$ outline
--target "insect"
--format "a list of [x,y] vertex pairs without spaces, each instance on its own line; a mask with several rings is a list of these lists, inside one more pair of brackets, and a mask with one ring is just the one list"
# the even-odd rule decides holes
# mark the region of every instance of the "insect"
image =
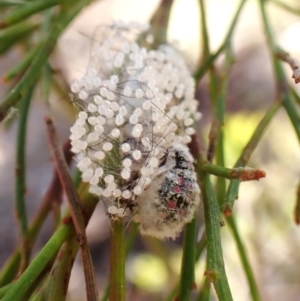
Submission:
[[194,159],[185,145],[178,143],[173,143],[168,149],[157,172],[153,177],[151,185],[142,193],[138,199],[140,220],[140,229],[142,234],[154,236],[161,239],[168,238],[175,238],[180,232],[185,224],[191,221],[194,216],[195,210],[200,202],[200,189],[197,182],[197,179],[193,164]]

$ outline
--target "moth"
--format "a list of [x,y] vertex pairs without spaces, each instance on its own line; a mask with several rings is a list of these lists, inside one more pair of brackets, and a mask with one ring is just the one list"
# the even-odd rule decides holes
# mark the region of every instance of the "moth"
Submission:
[[181,231],[184,225],[193,219],[196,209],[200,202],[200,190],[193,164],[194,160],[187,147],[180,143],[173,143],[166,151],[165,156],[161,159],[161,163],[157,171],[153,176],[151,184],[138,198],[140,229],[142,234],[154,236],[161,239],[170,238],[175,238]]

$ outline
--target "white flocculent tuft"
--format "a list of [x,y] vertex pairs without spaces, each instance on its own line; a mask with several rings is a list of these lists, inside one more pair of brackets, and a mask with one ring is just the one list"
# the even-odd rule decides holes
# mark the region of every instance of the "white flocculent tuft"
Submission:
[[86,73],[81,79],[74,80],[71,87],[74,97],[74,102],[80,109],[76,122],[71,128],[72,151],[76,154],[83,181],[90,182],[90,192],[101,198],[107,206],[107,211],[110,217],[116,219],[137,213],[140,219],[142,233],[151,235],[161,238],[177,236],[184,224],[190,221],[200,200],[200,193],[193,165],[193,159],[186,146],[191,140],[190,136],[194,133],[193,122],[202,116],[197,110],[198,103],[194,98],[195,84],[184,61],[178,52],[168,45],[164,45],[156,50],[148,50],[140,45],[149,40],[148,26],[134,23],[125,25],[121,21],[111,25],[102,27],[101,38],[94,38],[97,43],[92,50],[92,57]]
[[163,239],[167,237],[175,238],[179,234],[183,227],[187,222],[191,221],[194,216],[196,207],[200,204],[200,189],[198,185],[195,171],[193,165],[194,160],[186,146],[182,144],[174,143],[166,150],[164,160],[165,164],[160,167],[156,173],[150,186],[141,196],[138,200],[140,208],[141,232],[145,234],[154,236]]

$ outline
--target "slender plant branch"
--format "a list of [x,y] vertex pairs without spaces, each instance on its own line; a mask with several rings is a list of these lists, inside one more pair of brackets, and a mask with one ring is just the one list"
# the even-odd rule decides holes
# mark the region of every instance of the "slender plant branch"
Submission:
[[245,272],[250,290],[251,296],[253,301],[259,301],[261,300],[256,281],[250,264],[246,252],[246,250],[240,236],[235,220],[233,216],[230,216],[226,218],[227,223],[229,226],[231,230],[235,240],[240,258]]
[[296,194],[296,202],[294,212],[294,219],[296,224],[299,225],[300,223],[300,181],[299,181]]
[[8,292],[11,287],[12,287],[13,283],[8,283],[10,284],[6,284],[6,285],[1,287],[0,290],[0,298],[1,298]]
[[300,105],[300,97],[297,91],[292,87],[290,87],[290,90],[294,99],[295,100],[297,105]]
[[197,225],[195,217],[191,222],[186,225],[185,230],[184,237],[183,250],[181,270],[180,277],[179,292],[178,296],[180,301],[190,301],[191,290],[195,285],[195,277],[194,273],[195,263],[195,253],[196,249],[195,249],[197,229],[196,227]]
[[[205,249],[207,241],[205,231],[203,231],[201,238],[197,244],[195,250],[195,263],[198,261],[202,254]],[[180,282],[179,284],[177,283],[173,288],[168,295],[164,300],[167,301],[172,301],[175,299],[176,301],[176,295],[177,297],[178,293]]]
[[73,228],[71,223],[68,225],[64,225],[60,227],[50,239],[40,252],[39,252],[25,271],[11,287],[9,290],[1,300],[2,301],[24,301],[23,297],[31,287],[33,282],[37,278],[48,263],[58,251],[63,243],[69,236],[72,232]]
[[47,35],[41,44],[40,48],[34,59],[27,70],[22,78],[10,92],[6,96],[2,102],[0,106],[0,122],[6,117],[8,113],[10,108],[14,106],[18,103],[20,99],[20,95],[26,91],[28,87],[35,83],[39,75],[41,69],[56,45],[56,42],[62,32],[66,27],[81,10],[84,6],[91,2],[91,0],[84,0],[78,1],[71,7],[67,7],[61,11],[60,15],[57,17]]
[[[8,28],[1,31],[0,32],[0,54],[2,54],[5,52],[18,42],[25,39],[30,35],[33,34],[34,31],[40,27],[40,25],[33,22],[30,22],[26,21],[21,23],[20,23]],[[26,86],[26,88],[27,88],[33,85],[35,83],[33,82]],[[20,98],[24,95],[20,94],[19,96]],[[23,91],[27,91],[27,89],[25,90]]]
[[78,243],[76,239],[76,235],[71,235],[61,247],[46,281],[43,286],[38,293],[41,294],[41,299],[47,300],[64,301],[66,298],[68,290],[68,286],[72,268],[75,260],[76,255],[78,251]]
[[275,77],[276,78],[277,90],[278,97],[282,103],[282,105],[286,111],[289,118],[295,130],[297,137],[300,143],[300,116],[298,111],[295,105],[289,92],[288,84],[286,78],[282,65],[278,59],[278,48],[275,43],[274,36],[272,33],[272,31],[265,8],[265,0],[259,0],[260,6],[260,10],[262,17],[264,27],[268,45],[271,55]]
[[[127,234],[125,245],[126,243],[125,251],[126,257],[127,257],[135,242],[138,235],[138,224],[132,222],[129,228],[128,235]],[[109,284],[108,282],[103,291],[102,297],[99,299],[102,301],[106,301],[107,299],[108,301],[110,288]]]
[[206,230],[207,242],[207,269],[205,274],[213,284],[219,300],[226,301],[233,301],[232,297],[226,274],[224,265],[222,248],[221,244],[220,229],[220,216],[219,207],[208,175],[199,169],[201,189],[202,187],[204,209]]
[[[256,128],[249,141],[243,150],[240,156],[235,165],[235,167],[242,167],[246,165],[251,155],[255,149],[259,142],[262,136],[270,122],[280,107],[280,103],[274,103],[269,109],[265,115]],[[226,216],[231,215],[234,202],[238,197],[238,194],[240,182],[239,180],[231,180],[229,187],[227,191],[226,198],[224,203],[221,209]]]
[[205,277],[201,286],[199,290],[199,292],[198,296],[196,300],[199,301],[210,301],[210,293],[211,283],[207,277]]
[[247,0],[241,0],[241,1],[235,14],[229,29],[225,37],[224,41],[217,51],[213,54],[209,55],[205,61],[201,64],[194,74],[194,79],[195,77],[196,82],[199,82],[201,78],[205,75],[207,71],[215,60],[223,51],[226,47],[228,43],[231,39],[232,35],[237,23],[239,17],[243,7]]
[[67,196],[70,211],[72,219],[75,229],[78,243],[80,248],[83,265],[86,284],[86,289],[87,297],[88,301],[97,301],[98,295],[93,266],[90,251],[87,242],[87,237],[86,237],[84,221],[81,211],[80,200],[69,173],[68,168],[61,150],[58,137],[52,121],[48,116],[45,120],[47,128],[47,135],[49,144],[56,168],[59,177],[62,185]]
[[300,15],[300,7],[293,7],[286,3],[281,1],[275,0],[271,0],[271,3],[273,3],[279,7],[284,9],[289,12],[298,16]]
[[0,3],[0,7],[18,6],[19,5],[24,4],[24,0],[1,0]]
[[109,301],[126,301],[126,292],[125,269],[125,235],[124,222],[122,218],[117,220],[111,220],[110,239],[110,278]]
[[250,168],[248,167],[242,167],[234,168],[232,169],[223,167],[208,163],[203,163],[201,167],[204,171],[208,173],[216,176],[225,178],[230,179],[239,179],[239,181],[245,181],[258,180],[266,176],[266,174],[263,170]]
[[13,11],[9,14],[0,20],[0,29],[5,28],[12,25],[17,23],[34,14],[41,11],[49,8],[53,6],[58,5],[65,1],[71,1],[69,0],[39,0],[37,1],[26,3],[23,5],[18,6],[18,8]]
[[15,206],[17,221],[19,222],[20,234],[20,239],[21,263],[19,273],[20,274],[25,270],[28,264],[29,258],[29,253],[27,240],[28,228],[28,224],[27,217],[25,196],[26,192],[26,177],[25,173],[26,169],[26,140],[27,126],[28,114],[33,91],[33,87],[30,87],[27,92],[22,101],[20,109],[20,118],[17,139],[16,168],[15,169],[16,176],[15,187],[16,195]]
[[[40,206],[31,223],[28,229],[27,239],[28,247],[32,247],[39,232],[46,218],[51,210],[53,202],[61,203],[61,198],[62,188],[56,171],[54,171],[52,179],[48,189],[45,194]],[[0,276],[0,286],[7,284],[14,279],[20,264],[20,246],[18,246],[7,261],[1,271]],[[64,154],[67,162],[70,164],[72,158],[72,154],[70,151],[70,145],[69,140],[64,146]]]
[[31,62],[34,58],[37,52],[39,47],[37,46],[28,51],[24,58],[21,62],[17,64],[11,69],[6,73],[3,79],[4,82],[8,82],[15,78],[17,76],[21,74],[27,69]]

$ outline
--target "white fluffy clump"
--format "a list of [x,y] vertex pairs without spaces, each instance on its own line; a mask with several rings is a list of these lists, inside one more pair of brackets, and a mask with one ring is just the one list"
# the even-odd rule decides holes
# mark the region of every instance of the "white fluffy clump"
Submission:
[[[128,25],[115,23],[102,29],[102,39],[92,51],[92,57],[86,73],[81,79],[72,81],[71,90],[74,95],[74,101],[81,110],[75,123],[71,128],[72,151],[77,154],[78,167],[82,174],[82,180],[90,183],[89,191],[103,200],[107,206],[107,212],[111,218],[121,218],[135,213],[139,214],[142,232],[159,238],[174,237],[179,233],[185,223],[191,220],[194,214],[194,209],[199,202],[200,193],[193,166],[193,160],[186,146],[191,140],[191,135],[195,133],[193,123],[202,116],[197,111],[198,102],[194,98],[195,84],[185,63],[180,54],[169,46],[165,45],[156,50],[148,50],[140,45],[153,39],[147,34],[148,26],[133,23]],[[162,191],[167,187],[174,190],[167,195]],[[178,153],[181,160],[179,164]]]
[[175,238],[187,222],[191,221],[194,216],[195,210],[200,201],[200,191],[193,165],[194,160],[187,147],[182,144],[173,143],[167,150],[165,156],[165,164],[159,168],[151,185],[138,200],[139,207],[141,207],[139,219],[141,223],[141,233],[151,235],[163,239],[167,237]]

